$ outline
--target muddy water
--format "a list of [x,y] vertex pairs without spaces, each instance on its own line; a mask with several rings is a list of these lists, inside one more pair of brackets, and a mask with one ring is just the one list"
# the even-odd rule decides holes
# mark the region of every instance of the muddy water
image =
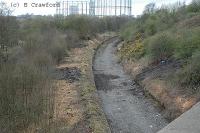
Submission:
[[115,54],[116,49],[116,45],[119,40],[115,39],[103,46],[98,50],[94,60],[94,64],[93,68],[95,77],[95,81],[97,89],[98,89],[98,93],[102,101],[102,106],[105,113],[111,129],[113,133],[155,133],[167,125],[167,121],[161,116],[159,108],[155,106],[155,102],[152,101],[154,100],[145,96],[143,90],[138,86],[131,79],[123,70],[122,66],[118,62],[117,58]]

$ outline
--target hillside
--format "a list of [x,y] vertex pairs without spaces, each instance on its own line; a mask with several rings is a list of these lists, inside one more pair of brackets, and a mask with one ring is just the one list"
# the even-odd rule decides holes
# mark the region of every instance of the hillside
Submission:
[[121,37],[124,41],[118,53],[126,71],[131,72],[134,78],[156,99],[162,104],[165,109],[163,112],[168,119],[172,120],[190,108],[199,101],[200,95],[200,62],[199,64],[200,53],[200,1],[195,0],[189,5],[187,5],[180,3],[168,6],[164,6],[157,9],[154,3],[148,4],[142,16],[135,18],[124,27],[121,30]]

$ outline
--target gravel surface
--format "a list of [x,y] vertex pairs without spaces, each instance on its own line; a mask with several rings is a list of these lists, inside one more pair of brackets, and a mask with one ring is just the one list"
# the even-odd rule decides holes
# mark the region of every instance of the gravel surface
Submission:
[[116,49],[116,45],[118,42],[117,38],[111,42],[102,46],[97,52],[95,57],[93,69],[94,69],[95,80],[96,86],[98,90],[98,93],[102,101],[102,106],[107,117],[111,129],[113,133],[155,133],[167,125],[169,123],[161,116],[160,112],[161,110],[156,105],[154,100],[149,97],[145,96],[143,89],[142,89],[132,81],[130,77],[123,71],[123,67],[118,63],[118,60],[115,54]]

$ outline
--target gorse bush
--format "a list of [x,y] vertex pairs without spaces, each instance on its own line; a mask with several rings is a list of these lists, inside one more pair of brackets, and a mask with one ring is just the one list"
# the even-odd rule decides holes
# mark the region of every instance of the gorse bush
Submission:
[[141,16],[129,22],[126,26],[122,27],[120,34],[123,39],[127,41],[129,41],[135,37],[138,33],[143,35],[143,37],[147,38],[156,34],[172,27],[177,21],[178,23],[177,14],[170,11],[170,9],[164,8],[165,7],[158,9],[153,9],[155,10],[153,13],[149,14],[144,14]]
[[[199,6],[199,0],[194,0],[191,4],[187,6],[183,4],[179,3],[175,4],[171,6],[164,6],[160,8],[156,8],[154,4],[147,5],[145,9],[147,10],[143,15],[131,21],[121,29],[121,36],[124,40],[128,42],[129,41],[134,40],[138,33],[139,34],[143,35],[143,39],[145,40],[145,44],[146,54],[152,57],[153,60],[164,60],[172,56],[176,58],[184,58],[191,57],[195,50],[199,49],[199,30],[198,26],[199,18],[197,15],[187,15],[191,12],[187,10],[192,7],[195,8]],[[178,26],[180,28],[175,28]]]
[[126,46],[125,46],[120,50],[121,54],[121,58],[134,59],[138,59],[143,56],[144,52],[144,45],[140,42],[133,42],[135,43],[126,44]]
[[164,61],[168,60],[171,56],[172,57],[174,49],[173,48],[174,44],[175,46],[175,40],[167,33],[162,33],[157,35],[156,35],[151,38],[147,39],[145,43],[146,46],[147,44],[147,54],[149,55],[153,62],[157,62]]
[[142,35],[138,34],[135,41],[133,42],[129,42],[128,44],[124,44],[124,45],[120,51],[120,55],[123,60],[123,58],[132,59],[138,59],[143,56],[145,52],[144,45],[142,41],[141,36]]
[[146,7],[147,9],[147,13],[145,13],[129,22],[125,27],[122,27],[120,34],[123,39],[127,40],[134,39],[134,35],[135,36],[139,33],[144,35],[145,38],[147,38],[151,36],[161,32],[167,30],[171,28],[175,28],[175,24],[176,24],[179,22],[181,22],[197,15],[199,15],[197,11],[196,12],[188,11],[188,9],[193,7],[199,9],[199,0],[195,0],[189,5],[188,6],[183,3],[181,3],[179,2],[173,5],[166,5],[159,8],[152,4],[152,3]]
[[200,50],[200,28],[195,28],[191,29],[183,29],[179,31],[179,32],[174,35],[177,36],[177,44],[175,48],[175,57],[180,59],[184,58],[188,58],[192,56],[194,52]]

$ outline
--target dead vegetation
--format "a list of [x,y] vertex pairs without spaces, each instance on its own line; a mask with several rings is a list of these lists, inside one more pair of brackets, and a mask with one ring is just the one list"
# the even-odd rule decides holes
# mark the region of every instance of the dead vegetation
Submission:
[[[75,82],[65,82],[65,79],[57,80],[57,87],[55,101],[56,99],[55,115],[56,113],[55,119],[56,121],[65,120],[67,124],[64,126],[66,130],[62,131],[73,132],[79,132],[86,133],[90,132],[101,133],[105,132],[105,133],[109,132],[109,128],[106,119],[102,110],[99,104],[99,100],[96,94],[96,90],[93,79],[92,69],[92,58],[94,53],[94,49],[100,44],[103,38],[99,40],[94,39],[93,41],[86,42],[88,47],[80,48],[76,48],[70,53],[70,57],[64,60],[69,63],[63,63],[57,67],[62,70],[65,70],[65,68],[70,68],[67,70],[74,70],[75,67],[77,71],[80,70],[81,74],[78,81],[77,79]],[[59,126],[57,126],[59,130],[60,132]]]

